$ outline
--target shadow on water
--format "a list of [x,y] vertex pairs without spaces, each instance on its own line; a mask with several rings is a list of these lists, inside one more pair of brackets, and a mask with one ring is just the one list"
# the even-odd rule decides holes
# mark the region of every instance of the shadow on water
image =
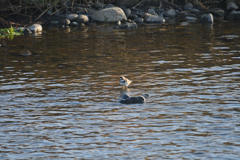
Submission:
[[[1,39],[0,56],[0,95],[1,117],[0,134],[1,158],[10,159],[53,158],[72,158],[95,159],[112,158],[123,159],[127,158],[138,159],[238,159],[240,150],[239,111],[240,72],[239,23],[223,22],[208,26],[192,23],[185,27],[177,23],[173,24],[140,26],[138,30],[113,30],[111,25],[106,25],[94,27],[70,28],[63,30],[45,28],[42,35],[14,37],[13,41]],[[150,96],[146,103],[125,105],[118,102],[122,93],[122,89],[118,81],[120,75],[124,75],[133,81],[126,93],[133,96],[137,96],[147,92]],[[32,54],[23,54],[22,50],[29,50]]]

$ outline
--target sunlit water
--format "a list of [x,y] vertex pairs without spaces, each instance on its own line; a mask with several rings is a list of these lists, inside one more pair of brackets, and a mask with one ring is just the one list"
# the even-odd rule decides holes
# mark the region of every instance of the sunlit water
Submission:
[[[173,24],[141,26],[136,30],[114,30],[112,25],[78,28],[70,28],[66,30],[44,28],[43,35],[14,37],[13,41],[1,39],[0,56],[0,149],[0,159],[64,158],[95,159],[233,159],[240,158],[240,66],[240,37],[239,22],[220,22],[212,26],[193,23],[187,26],[182,26],[177,23]],[[120,74],[134,81],[126,92],[132,96],[147,93],[151,96],[145,104],[139,104],[125,105],[118,102],[123,91],[118,82]],[[19,54],[23,50],[30,50],[33,54],[29,56]]]

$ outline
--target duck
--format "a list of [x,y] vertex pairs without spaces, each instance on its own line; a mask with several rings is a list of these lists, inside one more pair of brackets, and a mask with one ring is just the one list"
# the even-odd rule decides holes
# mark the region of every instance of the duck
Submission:
[[150,97],[149,94],[144,94],[139,96],[133,97],[129,96],[129,95],[124,93],[124,94],[121,95],[121,100],[119,102],[123,104],[131,104],[144,103],[146,102],[146,98],[147,99]]

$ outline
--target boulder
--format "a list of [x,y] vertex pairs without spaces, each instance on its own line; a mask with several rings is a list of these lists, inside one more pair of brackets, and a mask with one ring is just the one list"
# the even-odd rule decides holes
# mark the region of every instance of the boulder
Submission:
[[79,23],[85,23],[89,22],[89,20],[88,16],[84,15],[79,15],[77,19],[75,20]]
[[231,20],[240,20],[240,11],[238,11],[232,10],[234,11],[230,12],[228,19]]
[[33,25],[28,27],[29,30],[33,32],[41,32],[42,30],[42,26],[39,24],[33,24]]
[[239,7],[233,2],[229,2],[227,5],[227,10],[232,10],[230,11],[234,10],[237,10]]
[[109,8],[94,12],[92,15],[92,19],[93,21],[104,22],[115,22],[125,20],[127,20],[127,18],[125,14],[121,8],[117,7],[111,7],[113,8]]
[[70,20],[71,21],[75,20],[78,16],[78,14],[68,14],[68,16],[67,14],[65,18]]
[[165,23],[165,19],[163,17],[159,16],[151,15],[149,14],[145,17],[144,21],[147,23]]
[[135,6],[139,1],[140,0],[118,0],[118,5],[120,6],[124,6],[128,8]]
[[204,14],[200,16],[200,19],[199,17],[200,22],[205,23],[213,23],[214,21],[213,15],[210,13],[208,14]]

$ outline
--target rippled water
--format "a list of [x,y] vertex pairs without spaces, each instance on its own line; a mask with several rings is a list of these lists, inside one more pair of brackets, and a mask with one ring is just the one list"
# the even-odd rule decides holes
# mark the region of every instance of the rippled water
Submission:
[[[187,26],[182,26],[177,23],[172,24],[140,26],[138,30],[113,30],[111,25],[106,25],[94,27],[70,28],[66,30],[50,29],[45,28],[42,35],[29,37],[22,36],[14,37],[13,41],[1,39],[0,53],[1,57],[0,62],[0,153],[1,159],[30,159],[34,158],[53,159],[57,158],[104,159],[240,159],[240,153],[240,95],[240,46],[239,41],[240,31],[238,22],[221,22],[210,26],[193,23]],[[124,75],[133,81],[127,93],[134,96],[147,93],[152,97],[144,104],[123,105],[118,102],[123,91],[118,82],[120,75]],[[28,50],[33,53],[29,56],[19,54],[23,50]]]

